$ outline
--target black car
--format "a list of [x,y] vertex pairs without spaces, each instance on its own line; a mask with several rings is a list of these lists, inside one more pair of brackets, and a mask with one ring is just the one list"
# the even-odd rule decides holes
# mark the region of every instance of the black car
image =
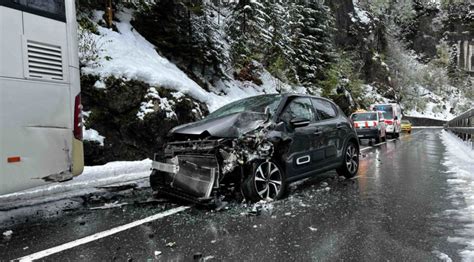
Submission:
[[326,99],[307,95],[291,94],[273,94],[250,97],[231,103],[215,111],[201,121],[179,126],[171,130],[163,152],[155,155],[150,178],[151,187],[157,192],[200,203],[211,203],[228,196],[241,197],[251,201],[274,200],[282,197],[289,182],[308,177],[333,169],[340,175],[349,178],[357,174],[359,162],[359,145],[357,136],[349,120],[337,105]]

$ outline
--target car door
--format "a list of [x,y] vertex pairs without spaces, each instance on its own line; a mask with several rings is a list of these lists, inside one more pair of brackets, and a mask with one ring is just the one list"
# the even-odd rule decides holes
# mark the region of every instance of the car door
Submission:
[[[324,152],[319,150],[321,133],[316,125],[316,114],[313,108],[310,98],[304,97],[297,97],[290,101],[283,110],[280,115],[279,119],[285,123],[287,127],[288,136],[291,137],[287,155],[284,159],[286,161],[287,175],[289,178],[294,176],[303,175],[313,171],[315,169],[317,162],[324,158]],[[291,122],[296,119],[307,119],[309,122],[306,126],[295,127]]]
[[312,102],[315,110],[318,116],[318,120],[315,125],[321,131],[320,140],[320,149],[324,152],[322,160],[318,162],[317,168],[321,168],[328,164],[338,161],[337,157],[338,155],[338,150],[342,150],[344,142],[342,138],[346,137],[348,131],[349,125],[338,116],[338,112],[335,106],[330,102],[323,99],[316,98],[312,98]]

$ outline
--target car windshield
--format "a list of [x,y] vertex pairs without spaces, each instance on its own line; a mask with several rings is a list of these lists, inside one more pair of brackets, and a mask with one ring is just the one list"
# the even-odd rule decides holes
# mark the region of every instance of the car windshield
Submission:
[[402,120],[402,123],[405,124],[411,124],[411,122],[407,120]]
[[276,94],[274,95],[263,95],[251,97],[243,99],[233,102],[218,109],[207,116],[206,119],[210,119],[228,115],[236,113],[247,112],[245,111],[264,113],[267,106],[269,107],[270,113],[274,113],[279,104],[281,99],[281,95]]
[[376,113],[355,113],[350,117],[355,121],[364,121],[375,120],[376,122],[377,118]]
[[382,111],[385,119],[393,119],[393,109],[391,105],[375,105],[373,109],[375,111]]

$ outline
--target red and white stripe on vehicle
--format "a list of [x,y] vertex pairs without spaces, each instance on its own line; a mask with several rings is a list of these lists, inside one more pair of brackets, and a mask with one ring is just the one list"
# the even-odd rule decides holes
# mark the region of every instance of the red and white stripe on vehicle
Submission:
[[377,127],[378,124],[377,121],[354,121],[354,124],[355,128],[364,128]]

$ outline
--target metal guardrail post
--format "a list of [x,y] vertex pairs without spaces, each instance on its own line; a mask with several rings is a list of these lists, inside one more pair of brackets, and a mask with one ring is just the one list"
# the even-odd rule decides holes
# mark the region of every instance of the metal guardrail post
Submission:
[[474,129],[474,108],[471,108],[471,109],[467,111],[452,119],[445,124],[445,130],[449,130],[458,136],[463,140],[469,142],[473,143]]

